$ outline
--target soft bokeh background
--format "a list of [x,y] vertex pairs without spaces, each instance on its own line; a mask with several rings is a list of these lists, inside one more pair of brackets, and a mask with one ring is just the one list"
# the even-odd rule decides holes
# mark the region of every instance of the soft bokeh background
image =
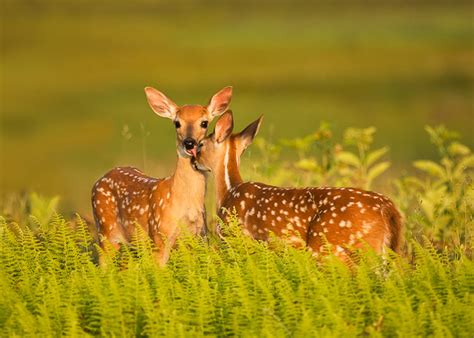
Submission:
[[464,134],[463,142],[473,147],[473,7],[470,1],[411,2],[399,1],[324,1],[316,2],[294,1],[119,1],[2,0],[0,190],[5,194],[33,190],[48,195],[61,195],[63,209],[89,213],[89,190],[96,179],[113,166],[134,164],[154,176],[168,175],[174,167],[175,155],[174,129],[171,122],[154,115],[146,103],[143,88],[149,84],[164,92],[177,103],[206,103],[212,94],[226,85],[234,85],[233,109],[237,128],[241,128],[262,113],[266,116],[261,136],[275,140],[308,134],[317,129],[321,120],[329,121],[337,133],[349,126],[378,128],[376,144],[389,146],[395,171],[416,158],[433,158],[434,153],[423,130],[424,125],[442,123]]

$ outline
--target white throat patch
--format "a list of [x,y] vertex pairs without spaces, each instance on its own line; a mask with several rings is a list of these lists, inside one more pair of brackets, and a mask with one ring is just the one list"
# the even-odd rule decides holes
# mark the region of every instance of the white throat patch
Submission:
[[225,183],[228,191],[231,187],[229,173],[228,167],[229,159],[229,146],[227,143],[226,146],[224,161],[224,170],[225,170],[224,175]]

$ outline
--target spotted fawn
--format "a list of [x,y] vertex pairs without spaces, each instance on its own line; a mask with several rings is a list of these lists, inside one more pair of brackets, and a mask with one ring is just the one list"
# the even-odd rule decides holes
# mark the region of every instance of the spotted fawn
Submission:
[[352,188],[313,187],[305,188],[282,188],[254,182],[243,182],[239,172],[240,156],[252,142],[261,124],[262,116],[238,134],[232,134],[233,124],[233,114],[229,111],[220,117],[216,124],[215,131],[200,143],[195,165],[200,169],[213,172],[216,182],[217,212],[219,217],[224,220],[228,219],[230,213],[235,213],[245,233],[258,240],[268,240],[271,233],[290,241],[293,246],[300,247],[306,246],[316,257],[328,247],[324,244],[330,243],[334,253],[344,259],[348,258],[353,249],[364,248],[368,245],[378,253],[382,253],[386,247],[399,252],[401,236],[401,217],[393,203],[386,197],[378,193]]
[[120,167],[112,169],[96,182],[92,190],[92,206],[102,248],[106,250],[105,240],[118,250],[122,243],[130,242],[138,224],[154,243],[155,259],[161,266],[167,262],[170,252],[179,234],[181,225],[187,226],[191,232],[197,234],[205,231],[206,226],[204,201],[206,186],[205,174],[196,170],[189,160],[196,156],[197,146],[204,138],[209,124],[213,118],[222,114],[228,109],[232,95],[232,87],[226,87],[213,96],[207,106],[197,105],[185,105],[180,107],[155,88],[147,87],[145,91],[148,102],[153,111],[159,116],[172,119],[176,130],[176,141],[178,158],[175,172],[169,178],[157,179],[146,175],[137,169],[130,167]]

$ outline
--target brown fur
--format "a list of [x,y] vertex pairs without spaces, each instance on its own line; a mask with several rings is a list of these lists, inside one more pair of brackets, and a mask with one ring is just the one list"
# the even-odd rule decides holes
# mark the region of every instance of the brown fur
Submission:
[[400,253],[402,241],[402,233],[403,229],[402,218],[398,210],[394,207],[392,208],[388,208],[384,210],[384,216],[390,232],[390,242],[389,246],[391,250],[395,252]]

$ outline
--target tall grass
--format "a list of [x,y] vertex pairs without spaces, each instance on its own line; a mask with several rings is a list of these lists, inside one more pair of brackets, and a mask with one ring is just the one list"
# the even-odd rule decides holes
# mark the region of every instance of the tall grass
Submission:
[[[414,163],[425,174],[395,179],[393,198],[397,200],[405,216],[407,242],[402,256],[390,253],[384,258],[369,252],[360,255],[357,266],[349,268],[332,256],[317,261],[305,250],[298,250],[276,240],[270,244],[254,241],[242,235],[236,223],[224,225],[226,235],[222,241],[212,236],[206,239],[186,235],[180,239],[167,266],[160,269],[154,262],[150,242],[143,233],[137,233],[130,246],[124,246],[119,253],[105,257],[106,267],[97,266],[98,250],[94,234],[80,217],[67,219],[53,212],[58,200],[44,200],[33,194],[26,202],[14,201],[2,205],[4,217],[0,217],[0,336],[82,336],[89,335],[112,336],[266,336],[270,337],[347,336],[449,336],[470,337],[474,335],[474,264],[472,260],[473,240],[472,162],[471,151],[444,128],[428,128],[430,136],[440,151],[440,163],[423,161]],[[258,145],[273,159],[263,158],[257,169],[276,183],[286,181],[288,171],[294,176],[311,177],[312,181],[303,180],[300,184],[324,182],[334,184],[355,183],[370,187],[383,170],[374,168],[388,167],[385,148],[372,150],[373,129],[349,130],[343,143],[335,142],[329,130],[323,127],[318,133],[303,139]],[[299,149],[298,162],[279,159],[277,147],[295,146]],[[435,198],[441,188],[442,199]],[[365,179],[372,172],[373,180]]]

